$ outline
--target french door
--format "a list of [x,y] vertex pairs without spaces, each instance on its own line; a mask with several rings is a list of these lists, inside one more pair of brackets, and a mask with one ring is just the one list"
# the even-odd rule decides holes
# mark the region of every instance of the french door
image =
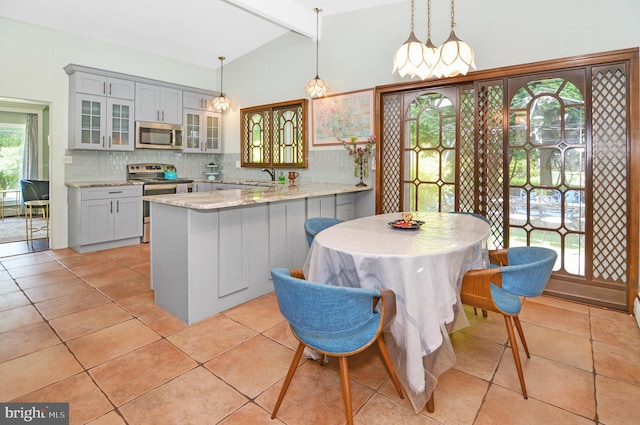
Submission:
[[554,61],[555,70],[549,64],[524,67],[529,73],[485,71],[490,78],[476,78],[447,85],[428,84],[403,90],[379,89],[380,142],[378,157],[381,171],[378,175],[377,212],[421,210],[477,212],[486,215],[492,223],[492,243],[494,247],[527,246],[544,246],[557,250],[558,259],[546,293],[587,303],[628,310],[637,291],[638,236],[637,122],[637,49],[603,59],[600,54],[580,66],[567,67],[562,61]]

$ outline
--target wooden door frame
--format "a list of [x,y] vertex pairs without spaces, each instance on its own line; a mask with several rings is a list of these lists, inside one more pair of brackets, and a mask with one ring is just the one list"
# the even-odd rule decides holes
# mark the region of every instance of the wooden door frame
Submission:
[[383,165],[381,144],[384,143],[382,121],[382,100],[385,95],[452,85],[473,84],[475,81],[506,78],[520,75],[562,70],[574,67],[594,65],[619,61],[629,63],[628,83],[629,93],[629,125],[627,131],[629,161],[628,220],[628,270],[627,311],[632,313],[634,300],[638,295],[638,276],[640,244],[640,229],[639,222],[640,200],[640,101],[639,48],[631,48],[551,60],[471,72],[467,75],[435,80],[406,82],[375,87],[375,132],[379,135],[376,148],[376,162],[378,169],[376,176],[376,213],[382,212]]

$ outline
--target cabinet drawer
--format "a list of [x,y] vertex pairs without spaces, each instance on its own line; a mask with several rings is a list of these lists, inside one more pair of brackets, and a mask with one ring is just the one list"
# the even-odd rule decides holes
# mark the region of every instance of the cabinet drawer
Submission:
[[353,194],[351,193],[348,193],[344,194],[337,194],[336,197],[336,205],[352,204],[353,202]]
[[113,199],[118,198],[142,196],[142,185],[127,185],[125,186],[93,187],[87,188],[82,188],[81,197],[82,201],[100,199]]

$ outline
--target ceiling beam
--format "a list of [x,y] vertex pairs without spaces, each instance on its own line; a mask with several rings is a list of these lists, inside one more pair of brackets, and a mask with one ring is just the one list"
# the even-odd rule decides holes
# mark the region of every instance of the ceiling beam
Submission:
[[315,40],[316,34],[316,14],[313,8],[306,9],[289,0],[222,0],[228,3],[269,21],[275,24],[313,39]]

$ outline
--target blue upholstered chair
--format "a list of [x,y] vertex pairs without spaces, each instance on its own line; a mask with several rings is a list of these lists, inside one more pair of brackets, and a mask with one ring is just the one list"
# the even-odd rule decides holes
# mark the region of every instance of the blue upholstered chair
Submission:
[[395,294],[390,290],[379,291],[370,289],[334,286],[316,283],[292,277],[289,270],[280,268],[271,270],[278,303],[281,312],[289,323],[293,334],[298,339],[299,344],[285,379],[271,417],[275,418],[282,401],[306,346],[324,355],[339,357],[346,418],[349,425],[353,424],[349,372],[347,358],[364,350],[376,341],[390,376],[400,397],[404,398],[400,383],[396,375],[383,339],[382,332],[395,315]]
[[541,295],[547,284],[557,257],[556,251],[540,247],[513,247],[489,252],[494,265],[490,268],[481,270],[470,270],[464,276],[461,291],[461,299],[463,304],[503,314],[524,398],[528,398],[516,340],[513,327],[515,325],[528,358],[531,358],[518,315],[522,307],[521,297],[535,297]]
[[342,222],[342,220],[336,218],[320,217],[313,217],[315,218],[310,218],[305,221],[304,226],[309,246],[311,245],[316,234],[325,229],[329,227]]
[[22,196],[23,201],[44,200],[49,200],[49,181],[36,180],[30,179],[21,179],[20,181]]

